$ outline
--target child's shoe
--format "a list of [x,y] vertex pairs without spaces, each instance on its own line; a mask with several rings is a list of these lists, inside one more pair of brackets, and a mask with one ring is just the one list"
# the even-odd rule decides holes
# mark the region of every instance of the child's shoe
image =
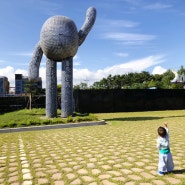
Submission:
[[164,172],[158,171],[157,174],[161,176],[164,176]]

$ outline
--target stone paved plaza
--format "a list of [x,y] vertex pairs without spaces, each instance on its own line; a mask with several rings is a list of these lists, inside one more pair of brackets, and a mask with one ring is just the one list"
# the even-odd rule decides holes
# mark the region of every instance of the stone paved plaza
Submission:
[[138,185],[155,185],[176,184],[181,185],[185,184],[185,139],[184,135],[185,129],[185,124],[170,123],[171,139],[171,150],[173,155],[175,166],[174,173],[163,176],[156,175],[158,156],[158,152],[156,148],[156,140],[157,136],[156,131],[159,125],[153,120],[143,122],[141,121],[129,122],[129,120],[120,124],[110,124],[98,126],[93,126],[61,129],[42,131],[24,132],[0,134],[0,185],[51,185]]

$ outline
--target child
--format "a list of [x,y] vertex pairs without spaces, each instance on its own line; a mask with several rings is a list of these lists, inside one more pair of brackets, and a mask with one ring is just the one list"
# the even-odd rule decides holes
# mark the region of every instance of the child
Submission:
[[158,131],[157,146],[157,147],[159,150],[159,157],[158,170],[158,174],[163,176],[166,171],[170,173],[171,172],[173,171],[174,167],[174,165],[171,152],[170,151],[169,135],[168,128],[168,123],[164,123],[165,127],[159,127],[157,131]]

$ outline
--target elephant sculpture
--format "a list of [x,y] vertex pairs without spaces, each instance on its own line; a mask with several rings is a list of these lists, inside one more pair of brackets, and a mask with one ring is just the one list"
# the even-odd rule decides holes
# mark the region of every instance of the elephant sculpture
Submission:
[[36,80],[39,76],[39,69],[41,60],[44,53],[46,57],[46,117],[52,118],[53,117],[57,117],[57,70],[57,62],[61,62],[62,67],[61,76],[62,80],[61,99],[61,108],[62,110],[61,117],[67,117],[73,114],[73,58],[77,52],[78,48],[84,41],[94,24],[96,17],[96,9],[93,7],[89,7],[86,13],[86,18],[84,23],[78,32],[75,24],[72,20],[65,16],[53,16],[46,20],[42,27],[40,34],[40,40],[37,44],[34,50],[32,58],[29,65],[28,76],[29,80],[32,81]]

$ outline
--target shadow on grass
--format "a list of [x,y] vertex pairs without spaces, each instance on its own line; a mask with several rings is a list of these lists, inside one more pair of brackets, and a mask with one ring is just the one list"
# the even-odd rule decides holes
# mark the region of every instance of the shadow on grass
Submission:
[[171,173],[176,174],[181,174],[185,173],[185,169],[181,169],[179,170],[175,170]]
[[164,118],[162,117],[125,117],[123,118],[116,118],[106,119],[106,118],[103,120],[108,121],[143,121],[146,120],[144,121],[149,120],[156,120]]
[[183,117],[185,117],[185,115],[180,115],[178,116],[171,116],[157,117],[147,116],[149,117],[126,117],[114,118],[110,118],[106,119],[106,118],[103,120],[110,121],[142,121],[153,120],[157,120],[167,118]]

